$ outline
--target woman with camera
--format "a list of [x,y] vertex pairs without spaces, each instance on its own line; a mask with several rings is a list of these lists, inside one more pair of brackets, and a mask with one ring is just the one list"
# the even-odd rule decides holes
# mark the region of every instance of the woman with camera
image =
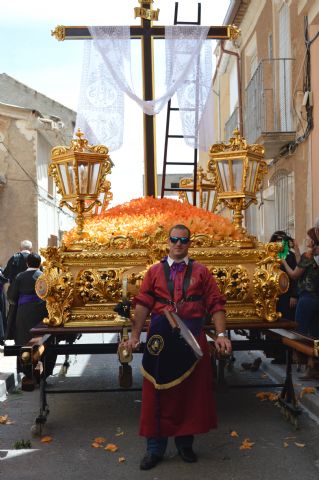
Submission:
[[[286,264],[293,270],[295,269],[300,258],[300,254],[298,246],[292,238],[283,231],[275,231],[270,239],[270,242],[283,242],[283,252],[280,252],[279,258],[285,259]],[[294,321],[295,319],[295,313],[297,302],[297,281],[290,278],[289,287],[286,293],[281,294],[278,301],[277,310],[281,313],[283,318],[287,320]],[[286,271],[285,265],[281,264],[281,270]]]

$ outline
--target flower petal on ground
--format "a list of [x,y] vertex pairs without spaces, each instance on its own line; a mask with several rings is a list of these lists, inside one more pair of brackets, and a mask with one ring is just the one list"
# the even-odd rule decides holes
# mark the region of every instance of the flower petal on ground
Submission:
[[277,401],[279,397],[279,395],[278,393],[270,392],[258,392],[256,395],[256,397],[262,401],[268,400],[271,401]]
[[112,443],[109,444],[108,443],[104,449],[108,451],[115,452],[118,450],[118,446],[114,444],[110,444]]
[[40,441],[43,443],[51,443],[53,441],[53,437],[49,436],[43,436]]
[[316,391],[315,387],[311,387],[307,386],[309,387],[303,387],[300,393],[300,398],[301,398],[306,394],[312,394],[316,393]]
[[251,449],[252,447],[255,443],[256,442],[250,442],[252,441],[248,438],[245,438],[239,448],[241,450]]
[[102,446],[100,443],[94,442],[90,445],[94,448],[101,448]]
[[102,444],[102,443],[106,442],[106,439],[103,437],[97,437],[94,439],[94,443]]

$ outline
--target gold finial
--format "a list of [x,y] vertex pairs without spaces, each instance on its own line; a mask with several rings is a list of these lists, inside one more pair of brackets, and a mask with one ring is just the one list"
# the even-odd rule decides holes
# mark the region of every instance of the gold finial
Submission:
[[235,25],[229,25],[228,28],[228,35],[230,40],[237,40],[241,35],[241,30]]
[[79,128],[75,134],[77,138],[73,138],[70,143],[70,147],[62,146],[58,146],[53,148],[51,152],[51,157],[56,157],[62,154],[66,153],[70,151],[79,152],[86,152],[104,154],[108,154],[108,148],[103,145],[96,145],[94,146],[89,144],[88,140],[84,136],[84,134]]
[[135,18],[142,18],[146,20],[153,21],[157,21],[159,16],[159,9],[153,10],[152,8],[153,0],[138,0],[141,5],[146,4],[151,8],[137,7],[135,7],[134,10]]
[[51,30],[51,36],[53,36],[59,41],[64,41],[65,39],[65,28],[63,25],[59,25],[53,30]]

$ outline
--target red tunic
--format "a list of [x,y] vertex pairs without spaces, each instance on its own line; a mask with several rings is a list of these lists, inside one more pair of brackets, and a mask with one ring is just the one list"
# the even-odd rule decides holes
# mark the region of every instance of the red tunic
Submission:
[[[191,375],[178,385],[165,390],[156,390],[151,382],[144,378],[143,384],[141,417],[140,422],[140,435],[148,437],[190,435],[204,433],[217,426],[215,399],[213,395],[213,379],[208,344],[203,331],[196,337],[204,353],[203,358],[199,361]],[[201,295],[203,300],[183,303],[177,312],[181,317],[189,320],[204,316],[207,312],[211,314],[224,309],[225,297],[221,295],[213,276],[204,265],[194,261],[192,268],[192,274],[189,287],[185,296]],[[162,314],[164,309],[173,309],[173,307],[159,302],[147,292],[152,290],[158,297],[171,298],[167,286],[162,262],[151,267],[146,274],[139,293],[134,299],[134,303],[144,305],[154,313]],[[174,302],[182,301],[183,293],[183,281],[186,270],[177,273],[174,283]]]

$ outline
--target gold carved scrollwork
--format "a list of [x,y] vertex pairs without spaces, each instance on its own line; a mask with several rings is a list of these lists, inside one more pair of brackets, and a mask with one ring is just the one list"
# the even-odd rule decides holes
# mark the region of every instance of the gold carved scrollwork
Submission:
[[237,40],[241,35],[241,30],[235,25],[229,25],[228,28],[228,34],[230,39],[233,40]]
[[233,137],[229,138],[229,143],[221,143],[213,144],[210,149],[210,154],[236,152],[240,151],[244,151],[248,153],[254,153],[259,155],[257,156],[263,156],[264,152],[264,147],[259,144],[248,144],[245,138],[241,136],[239,130],[235,129],[233,133]]
[[57,247],[48,247],[46,248],[41,248],[40,251],[41,255],[45,258],[45,260],[43,264],[45,268],[50,270],[51,268],[56,267],[62,269],[64,268],[63,263],[61,256],[62,249]]
[[[104,155],[108,155],[108,148],[103,145],[90,145],[86,138],[82,138],[84,135],[79,128],[75,135],[77,138],[72,139],[69,146],[58,146],[54,147],[51,151],[51,157],[53,158],[58,157],[68,152],[93,153]],[[111,163],[108,158],[108,172],[111,168]]]
[[211,273],[213,273],[215,279],[221,292],[226,295],[228,300],[243,301],[247,299],[249,291],[249,277],[247,269],[239,265],[227,268],[219,267],[214,267],[209,269]]
[[65,27],[61,25],[58,25],[55,29],[51,31],[51,36],[53,36],[59,41],[64,41],[65,39]]
[[148,255],[147,266],[150,266],[159,261],[166,255],[167,255],[167,246],[165,245],[161,245],[155,246],[154,244],[154,247],[148,251]]
[[141,7],[135,7],[134,10],[135,18],[142,18],[151,21],[157,21],[159,17],[159,9],[156,10],[148,9]]
[[78,275],[76,281],[76,289],[84,303],[93,302],[97,303],[116,302],[120,300],[122,295],[122,285],[121,276],[123,272],[123,269],[107,269],[103,271],[99,271],[94,269],[89,270],[81,270]]
[[147,270],[143,270],[143,271],[137,273],[133,273],[127,276],[129,286],[130,285],[132,285],[138,288],[140,287],[144,278],[146,271]]
[[44,274],[39,277],[36,283],[35,289],[38,296],[44,300],[46,300],[46,305],[48,312],[48,318],[43,319],[43,323],[53,326],[61,326],[68,322],[70,315],[70,308],[74,299],[74,286],[72,274],[66,269],[62,269],[55,267],[51,267],[46,270]]
[[266,244],[266,249],[265,256],[261,261],[257,262],[255,272],[253,276],[254,293],[254,297],[257,315],[271,322],[275,321],[282,316],[280,313],[276,311],[276,306],[279,294],[285,293],[288,289],[289,285],[289,281],[286,273],[280,270],[280,263],[277,257],[277,253],[282,248],[280,244],[273,243],[271,244]]
[[62,191],[59,180],[57,165],[52,163],[50,163],[48,167],[48,174],[50,177],[51,175],[54,180],[58,194],[62,195],[63,192]]

